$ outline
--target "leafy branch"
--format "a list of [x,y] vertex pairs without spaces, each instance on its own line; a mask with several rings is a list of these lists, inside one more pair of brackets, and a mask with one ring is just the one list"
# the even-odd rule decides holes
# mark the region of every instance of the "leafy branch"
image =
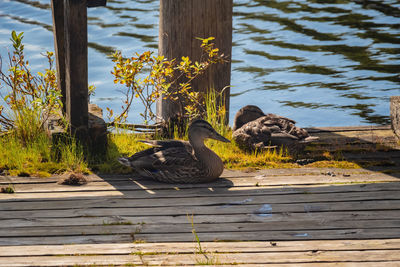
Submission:
[[[53,52],[48,52],[44,55],[47,59],[49,67],[45,69],[44,73],[40,72],[33,74],[29,67],[29,61],[25,59],[24,50],[24,45],[22,44],[23,34],[22,32],[18,34],[12,30],[11,37],[13,51],[8,53],[8,67],[7,71],[3,71],[3,61],[0,57],[0,96],[5,104],[0,106],[0,132],[4,132],[15,131],[22,141],[26,143],[36,136],[41,131],[44,124],[52,113],[54,114],[61,109],[62,104],[61,99],[61,94],[57,86],[56,73],[53,66]],[[5,88],[5,93],[2,92]]]
[[[196,116],[205,114],[204,101],[204,96],[191,87],[192,82],[206,71],[210,66],[214,64],[227,62],[226,56],[219,53],[219,49],[214,47],[214,37],[210,37],[205,39],[197,38],[202,41],[200,46],[203,52],[200,61],[193,62],[187,57],[182,57],[179,62],[175,59],[168,60],[162,56],[156,56],[151,52],[147,51],[141,54],[136,53],[135,55],[129,58],[124,58],[119,50],[113,54],[113,61],[115,64],[111,73],[114,75],[114,83],[118,83],[125,86],[124,97],[121,114],[114,116],[113,111],[108,109],[110,120],[114,123],[125,122],[134,99],[138,98],[144,106],[144,111],[140,114],[143,118],[145,124],[155,120],[157,117],[152,108],[155,101],[160,97],[178,102],[183,109],[181,114],[190,118]],[[142,73],[148,71],[147,75]]]

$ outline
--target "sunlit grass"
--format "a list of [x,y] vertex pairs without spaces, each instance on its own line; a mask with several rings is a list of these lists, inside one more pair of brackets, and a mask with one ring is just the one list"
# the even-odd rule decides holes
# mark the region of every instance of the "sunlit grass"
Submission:
[[[140,140],[153,139],[149,136],[134,134],[123,131],[109,134],[108,141],[109,142],[107,154],[102,160],[95,160],[89,154],[89,159],[85,158],[83,151],[75,142],[64,142],[54,145],[47,135],[41,135],[29,144],[23,145],[17,138],[12,135],[8,135],[0,137],[0,170],[9,175],[48,177],[54,174],[61,174],[67,172],[89,173],[91,171],[99,173],[124,174],[132,172],[131,168],[121,165],[117,160],[118,157],[125,156],[130,156],[139,151],[149,148],[149,146],[138,141]],[[252,168],[257,169],[280,168],[297,168],[301,167],[296,163],[296,157],[292,156],[284,149],[272,149],[264,151],[248,153],[240,150],[231,138],[231,130],[229,129],[225,132],[225,137],[233,141],[230,143],[226,143],[210,139],[206,141],[206,145],[221,157],[224,163],[225,168],[230,169],[245,169]],[[306,165],[307,167],[322,168],[360,168],[364,166],[356,162],[343,160],[339,152],[334,154],[329,152],[325,152],[321,154],[308,155],[319,159],[314,162]]]
[[83,155],[82,149],[74,142],[59,144],[53,144],[52,142],[45,133],[39,134],[27,144],[23,144],[17,136],[11,133],[0,137],[0,170],[9,175],[18,176],[28,176],[47,177],[53,174],[61,174],[64,172],[71,171],[84,173],[88,173],[89,169]]
[[146,136],[129,133],[121,130],[116,133],[109,134],[108,139],[108,147],[106,159],[102,161],[92,164],[93,170],[103,173],[130,173],[131,169],[121,164],[116,159],[123,156],[128,157],[139,151],[149,148],[149,146],[138,141],[148,139]]
[[258,151],[249,153],[242,151],[234,142],[231,138],[231,131],[228,131],[225,136],[227,138],[231,140],[231,143],[225,143],[214,140],[207,140],[206,145],[217,154],[220,156],[223,161],[226,168],[233,169],[242,169],[251,167],[256,168],[274,168],[279,167],[281,168],[298,167],[297,164],[292,163],[293,157],[289,155],[285,149],[273,149],[257,152]]
[[321,160],[319,161],[318,161],[308,164],[307,167],[322,168],[334,168],[351,169],[355,169],[362,168],[360,165],[355,162],[346,161],[344,160],[340,161],[336,160]]

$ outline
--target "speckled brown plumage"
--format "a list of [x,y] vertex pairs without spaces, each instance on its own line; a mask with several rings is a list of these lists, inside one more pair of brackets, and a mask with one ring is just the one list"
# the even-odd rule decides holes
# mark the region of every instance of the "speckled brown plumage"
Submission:
[[252,150],[268,148],[280,146],[284,146],[292,150],[295,149],[297,150],[302,148],[304,144],[317,140],[319,138],[310,136],[306,130],[296,126],[294,120],[271,113],[265,115],[260,108],[250,105],[244,107],[238,111],[235,117],[233,132],[233,138],[240,148],[247,150]]
[[208,182],[216,179],[222,174],[223,168],[223,162],[216,154],[204,145],[204,139],[211,138],[228,143],[229,141],[217,133],[208,122],[201,120],[196,120],[189,126],[189,141],[180,141],[176,140],[162,141],[142,141],[145,143],[153,146],[153,147],[135,154],[130,157],[118,159],[121,164],[131,167],[140,176],[168,183],[195,183]]

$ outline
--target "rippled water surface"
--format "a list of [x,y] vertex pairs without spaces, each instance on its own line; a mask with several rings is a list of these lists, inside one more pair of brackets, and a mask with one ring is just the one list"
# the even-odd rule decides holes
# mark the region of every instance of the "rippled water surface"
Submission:
[[[294,119],[302,126],[327,126],[377,124],[387,124],[389,120],[389,96],[400,95],[400,3],[395,0],[374,1],[320,0],[266,1],[234,0],[232,74],[231,121],[235,112],[245,104],[256,104],[266,112],[277,113]],[[158,39],[158,16],[159,0],[108,0],[107,7],[88,9],[89,68],[89,83],[97,85],[97,92],[91,101],[103,107],[118,109],[122,97],[110,74],[113,65],[108,56],[114,49],[122,50],[125,55],[146,50],[156,51]],[[39,71],[46,63],[40,53],[49,50],[54,51],[53,42],[50,0],[0,0],[0,43],[1,55],[5,57],[10,44],[9,38],[11,30],[24,31],[27,55],[34,70]],[[130,122],[141,122],[139,114],[141,107],[138,102],[130,116]]]

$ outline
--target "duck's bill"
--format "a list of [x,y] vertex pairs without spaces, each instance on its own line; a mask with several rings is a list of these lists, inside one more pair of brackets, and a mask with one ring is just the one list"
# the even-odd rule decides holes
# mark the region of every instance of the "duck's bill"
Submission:
[[224,142],[229,142],[227,143],[231,142],[231,141],[221,135],[217,133],[216,134],[214,138],[216,140]]

